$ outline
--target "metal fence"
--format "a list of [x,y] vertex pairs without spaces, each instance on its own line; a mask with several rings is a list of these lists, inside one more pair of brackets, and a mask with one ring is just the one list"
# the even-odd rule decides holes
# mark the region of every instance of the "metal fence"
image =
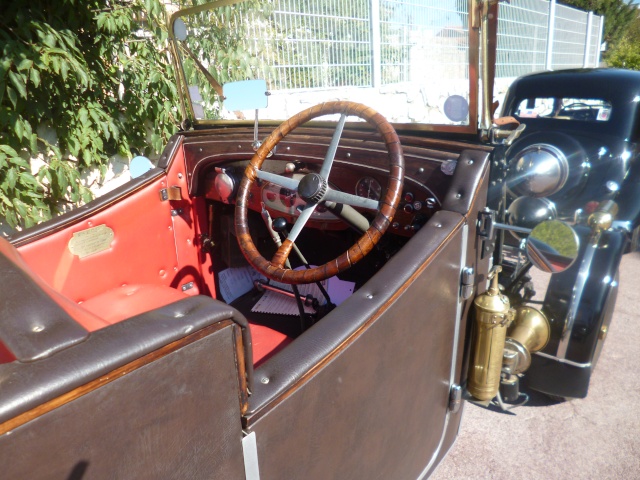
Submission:
[[[271,66],[268,71],[260,72],[273,90],[328,88],[350,86],[381,86],[415,81],[427,75],[450,79],[468,79],[468,2],[464,0],[295,0],[271,0],[260,4],[260,13],[246,24],[237,26],[236,36],[244,38],[247,50],[256,52],[261,64]],[[511,4],[501,3],[499,13],[496,77],[505,79],[536,71],[579,67],[598,66],[603,18],[580,10],[556,4],[555,0],[513,0]]]
[[600,58],[600,46],[602,38],[603,17],[562,5],[556,4],[555,0],[521,0],[506,4],[501,4],[498,26],[498,37],[496,74],[497,78],[510,78],[537,71],[598,66]]
[[[271,46],[267,49],[274,54],[269,63],[274,66],[275,73],[269,74],[271,87],[277,89],[324,88],[347,86],[378,86],[411,81],[411,77],[417,63],[436,66],[457,72],[463,78],[468,78],[468,46],[466,2],[453,0],[310,0],[303,2],[292,0],[272,0],[268,23],[254,22],[249,35],[249,43],[271,37]],[[458,9],[455,4],[465,4]]]

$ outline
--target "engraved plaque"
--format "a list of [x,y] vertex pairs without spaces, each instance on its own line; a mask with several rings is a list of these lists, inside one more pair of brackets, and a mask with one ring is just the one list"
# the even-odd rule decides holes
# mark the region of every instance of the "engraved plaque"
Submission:
[[73,254],[81,258],[106,250],[110,247],[114,237],[114,233],[112,229],[103,224],[98,226],[94,227],[74,233],[68,244],[69,251]]

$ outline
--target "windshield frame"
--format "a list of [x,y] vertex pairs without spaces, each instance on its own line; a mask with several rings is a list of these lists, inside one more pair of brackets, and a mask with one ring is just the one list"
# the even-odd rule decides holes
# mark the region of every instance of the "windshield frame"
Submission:
[[[491,35],[480,35],[480,25],[479,18],[483,5],[491,3],[478,0],[468,0],[468,19],[467,32],[469,36],[468,76],[469,108],[469,123],[465,125],[414,123],[390,123],[399,131],[416,131],[473,134],[477,134],[479,130],[480,96],[491,95],[493,86],[480,90],[480,46],[481,40],[487,44],[485,52],[491,48],[495,48],[495,42],[490,42]],[[182,60],[183,53],[174,34],[174,25],[178,19],[210,10],[242,3],[246,0],[218,0],[213,2],[182,9],[172,14],[168,20],[168,29],[175,72],[180,101],[180,105],[183,121],[183,128],[191,126],[195,128],[211,126],[249,126],[254,124],[254,120],[202,119],[197,119],[194,111]],[[355,129],[368,129],[367,123],[361,122],[347,122],[347,127]],[[284,120],[260,120],[263,125],[278,125]],[[334,122],[326,121],[315,121],[309,123],[318,126],[332,126]],[[482,75],[492,82],[490,65],[489,75]],[[483,100],[483,105],[490,105],[490,100]],[[214,76],[213,80],[220,88],[220,84]],[[377,105],[368,105],[375,109]],[[209,79],[215,89],[216,85]]]

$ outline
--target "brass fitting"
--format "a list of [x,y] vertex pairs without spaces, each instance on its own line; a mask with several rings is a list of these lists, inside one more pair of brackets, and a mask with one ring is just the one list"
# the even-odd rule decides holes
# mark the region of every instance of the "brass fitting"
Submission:
[[508,297],[500,293],[498,278],[501,267],[497,266],[490,272],[489,277],[492,281],[491,287],[484,293],[478,296],[474,301],[476,315],[474,327],[474,343],[467,388],[470,394],[481,401],[490,400],[496,396],[499,388],[504,348],[507,328],[513,318],[513,310],[511,310]]
[[507,331],[507,338],[505,344],[503,363],[506,371],[512,374],[518,374],[524,372],[530,367],[531,361],[531,354],[544,348],[548,342],[550,337],[550,325],[548,320],[544,314],[537,309],[527,306],[521,306],[516,309],[515,319]]
[[591,227],[595,234],[609,229],[613,223],[618,212],[618,206],[613,200],[605,200],[599,204],[597,208],[587,219],[588,226]]

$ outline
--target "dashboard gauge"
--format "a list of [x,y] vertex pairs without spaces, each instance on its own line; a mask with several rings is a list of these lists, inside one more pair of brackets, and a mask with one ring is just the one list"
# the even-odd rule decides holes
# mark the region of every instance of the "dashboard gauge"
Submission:
[[355,191],[356,195],[378,201],[381,197],[382,188],[380,184],[377,180],[369,176],[367,176],[362,178],[357,182]]

